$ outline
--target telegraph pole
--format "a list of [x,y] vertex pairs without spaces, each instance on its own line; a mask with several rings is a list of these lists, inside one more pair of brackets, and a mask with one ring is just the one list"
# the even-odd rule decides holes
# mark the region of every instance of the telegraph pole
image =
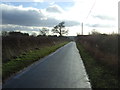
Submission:
[[81,33],[83,36],[83,22],[81,23],[82,33]]
[[83,20],[82,24],[81,22],[81,27],[82,31],[81,29],[81,35],[83,35],[83,21],[85,24],[85,22],[88,18],[92,11],[92,10],[94,7],[96,3],[96,0],[95,0],[87,16],[85,19],[86,20]]

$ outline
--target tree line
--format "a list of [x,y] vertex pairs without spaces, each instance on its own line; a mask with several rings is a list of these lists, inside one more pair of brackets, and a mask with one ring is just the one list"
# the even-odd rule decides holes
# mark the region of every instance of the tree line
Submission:
[[[62,23],[61,21],[58,25],[54,26],[52,30],[50,31],[54,34],[58,34],[53,36],[55,36],[59,35],[60,36],[67,35],[68,33],[68,29],[67,31],[64,24],[65,24],[64,20]],[[43,27],[43,28],[39,30],[39,35],[37,36],[47,36],[48,35],[50,30],[47,28]],[[11,35],[15,35],[13,34],[18,35],[23,35],[22,33],[16,32],[11,32],[7,33],[6,31],[2,31],[2,36],[7,36],[8,34]],[[23,34],[27,36],[30,34],[25,33]],[[34,36],[36,36],[36,33],[31,34]]]

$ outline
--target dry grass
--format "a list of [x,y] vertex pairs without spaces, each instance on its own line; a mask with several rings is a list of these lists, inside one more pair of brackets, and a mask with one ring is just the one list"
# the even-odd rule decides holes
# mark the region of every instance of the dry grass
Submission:
[[16,34],[2,37],[2,60],[4,64],[6,62],[17,57],[18,55],[23,54],[31,50],[35,50],[36,48],[36,50],[42,48],[46,46],[53,46],[68,40],[67,38],[63,37],[56,37],[52,36],[54,37],[50,36],[50,37],[45,36],[41,36],[37,37],[24,35],[14,35]]
[[85,49],[99,62],[107,66],[107,67],[116,71],[118,70],[118,35],[89,35],[85,36],[79,36],[77,37],[77,41],[82,44]]
[[90,53],[81,45],[83,44],[77,43],[77,46],[81,55],[83,61],[88,75],[91,83],[92,87],[93,90],[97,88],[116,88],[116,90],[119,86],[118,85],[118,80],[119,82],[118,78],[118,74],[116,73],[111,69],[106,68],[106,64],[104,63],[101,64],[98,59],[93,58],[92,54],[91,56]]
[[96,35],[91,35],[77,36],[76,40],[77,44],[79,50],[84,63],[88,74],[92,85],[93,90],[95,88],[118,88],[120,86],[118,82],[119,81],[118,72],[119,68],[118,64],[120,61],[120,59],[118,58],[120,55],[120,53],[118,53],[120,49],[120,36],[118,35],[103,35],[100,34]]

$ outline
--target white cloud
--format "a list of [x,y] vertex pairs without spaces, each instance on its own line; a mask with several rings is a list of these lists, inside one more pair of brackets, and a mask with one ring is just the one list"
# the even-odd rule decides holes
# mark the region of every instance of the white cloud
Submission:
[[54,2],[50,2],[50,5],[54,5],[56,3]]
[[33,2],[43,2],[45,0],[33,0]]
[[42,2],[46,0],[44,0],[4,0],[1,2]]
[[[105,33],[116,32],[119,30],[117,29],[118,23],[118,1],[116,0],[96,0],[96,3],[95,0],[74,0],[75,2],[74,6],[70,8],[69,12],[67,12],[65,16],[72,19],[76,20],[80,22],[84,22],[84,33],[87,34],[93,29],[95,29],[99,30],[99,32]],[[87,16],[89,12],[90,12],[90,13],[89,17],[86,19]],[[79,32],[81,33],[81,28],[79,28],[78,31]],[[90,10],[91,8],[92,8],[91,13]]]
[[119,29],[117,29],[118,23],[118,4],[117,0],[96,0],[96,3],[89,16],[84,22],[85,25],[84,28],[91,30],[92,29],[96,29],[100,30],[100,32],[110,33],[111,31],[111,34],[114,30],[115,32]]
[[53,4],[55,5],[50,6],[47,8],[46,9],[47,12],[54,13],[60,13],[58,14],[65,12],[60,8],[62,7],[58,7],[60,6]]

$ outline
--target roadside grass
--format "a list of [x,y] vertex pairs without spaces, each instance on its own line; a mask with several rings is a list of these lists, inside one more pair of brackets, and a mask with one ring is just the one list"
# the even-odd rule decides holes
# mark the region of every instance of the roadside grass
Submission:
[[61,42],[68,41],[70,41],[69,38],[65,37],[61,37],[49,36],[36,36],[38,37],[32,36],[27,36],[23,34],[24,33],[19,33],[18,31],[18,34],[22,34],[24,35],[17,35],[16,33],[13,35],[9,35],[8,33],[8,36],[2,36],[2,51],[1,49],[2,53],[2,63],[5,63],[9,61],[13,58],[15,58],[20,55],[24,52],[29,52],[27,51],[33,50],[39,48],[41,48],[45,46],[52,46],[57,44]]
[[91,83],[93,89],[96,88],[118,88],[118,79],[117,74],[113,72],[113,71],[109,69],[104,65],[102,63],[98,62],[100,60],[95,60],[90,54],[90,53],[85,50],[83,46],[79,43],[77,43],[77,46],[81,55],[82,58],[87,72]]
[[20,55],[16,58],[11,60],[6,63],[5,62],[2,66],[2,77],[4,83],[4,80],[8,78],[15,73],[23,69],[31,64],[36,61],[40,59],[40,58],[44,58],[43,57],[48,55],[49,54],[53,52],[59,48],[63,46],[69,42],[65,42],[49,47],[48,46],[46,47],[35,50],[32,50],[26,53]]

